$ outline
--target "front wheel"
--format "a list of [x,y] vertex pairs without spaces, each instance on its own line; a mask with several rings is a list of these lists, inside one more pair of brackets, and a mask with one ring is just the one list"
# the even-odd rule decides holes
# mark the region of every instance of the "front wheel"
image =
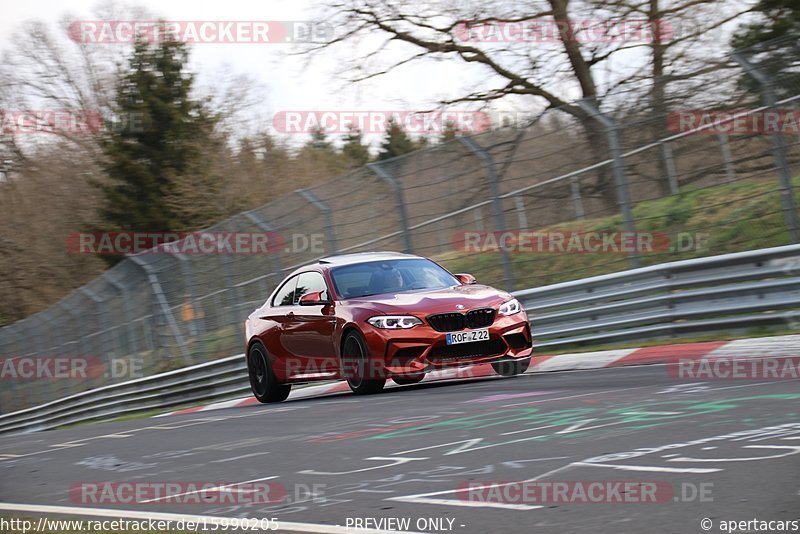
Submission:
[[414,374],[393,376],[392,379],[396,384],[401,385],[406,385],[415,384],[423,380],[425,376],[425,373],[420,373],[418,374]]
[[492,367],[497,374],[504,376],[513,376],[524,373],[528,368],[530,364],[531,358],[524,358],[524,359],[505,361],[491,363]]
[[376,371],[370,364],[369,354],[363,337],[358,333],[354,331],[347,334],[343,342],[342,357],[347,382],[351,390],[357,394],[373,394],[381,391],[385,384],[386,378],[367,378]]
[[291,384],[281,384],[275,377],[265,349],[260,343],[255,343],[249,350],[247,359],[248,373],[252,391],[256,399],[262,403],[272,403],[284,401],[289,396],[291,389]]

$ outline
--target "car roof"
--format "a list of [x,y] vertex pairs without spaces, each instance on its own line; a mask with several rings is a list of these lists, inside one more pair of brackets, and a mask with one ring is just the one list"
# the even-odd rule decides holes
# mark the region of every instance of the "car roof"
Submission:
[[420,256],[390,251],[377,251],[370,252],[336,255],[325,257],[318,260],[318,264],[334,266],[349,265],[368,262],[397,259],[423,259]]

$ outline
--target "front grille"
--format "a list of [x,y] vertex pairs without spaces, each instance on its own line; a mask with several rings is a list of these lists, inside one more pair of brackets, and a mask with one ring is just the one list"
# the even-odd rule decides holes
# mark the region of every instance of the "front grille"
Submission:
[[485,308],[469,311],[466,315],[467,326],[470,328],[480,328],[489,326],[494,322],[495,314],[495,310],[491,308]]
[[498,355],[504,353],[507,347],[505,343],[500,339],[490,339],[490,340],[459,344],[433,347],[429,353],[428,358],[433,361],[465,359]]
[[436,330],[442,332],[449,332],[463,330],[466,328],[480,328],[489,326],[494,322],[495,314],[495,310],[491,308],[484,308],[469,311],[465,314],[456,312],[450,313],[435,314],[427,317],[429,324]]
[[435,330],[442,332],[446,332],[464,330],[466,323],[466,318],[464,314],[460,313],[444,313],[427,316],[427,320]]

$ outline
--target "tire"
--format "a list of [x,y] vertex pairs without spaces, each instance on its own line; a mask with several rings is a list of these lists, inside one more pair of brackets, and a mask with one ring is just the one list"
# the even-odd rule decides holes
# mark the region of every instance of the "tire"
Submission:
[[504,376],[515,376],[524,373],[528,368],[532,358],[524,358],[524,359],[491,363],[492,367],[497,374]]
[[273,373],[267,352],[263,345],[259,343],[254,343],[248,352],[247,364],[250,383],[253,394],[258,401],[262,403],[274,403],[283,401],[289,396],[291,389],[291,385],[278,382]]
[[418,383],[424,379],[426,373],[420,373],[418,374],[408,375],[392,376],[392,380],[399,385],[407,385],[414,384]]
[[364,377],[364,372],[369,360],[368,352],[366,343],[360,333],[353,331],[345,336],[342,346],[342,359],[345,370],[346,380],[351,390],[356,394],[373,394],[381,391],[385,385],[386,379],[384,378],[372,379]]

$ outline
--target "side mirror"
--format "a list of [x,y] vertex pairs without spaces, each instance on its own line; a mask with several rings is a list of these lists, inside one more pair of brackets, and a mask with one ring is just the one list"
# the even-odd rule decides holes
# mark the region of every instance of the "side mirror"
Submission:
[[463,285],[477,284],[476,278],[473,275],[465,273],[462,273],[454,275],[459,282]]
[[326,291],[316,291],[314,292],[310,292],[300,297],[299,302],[299,306],[307,306],[326,305],[331,304],[331,300],[324,300],[321,295]]

